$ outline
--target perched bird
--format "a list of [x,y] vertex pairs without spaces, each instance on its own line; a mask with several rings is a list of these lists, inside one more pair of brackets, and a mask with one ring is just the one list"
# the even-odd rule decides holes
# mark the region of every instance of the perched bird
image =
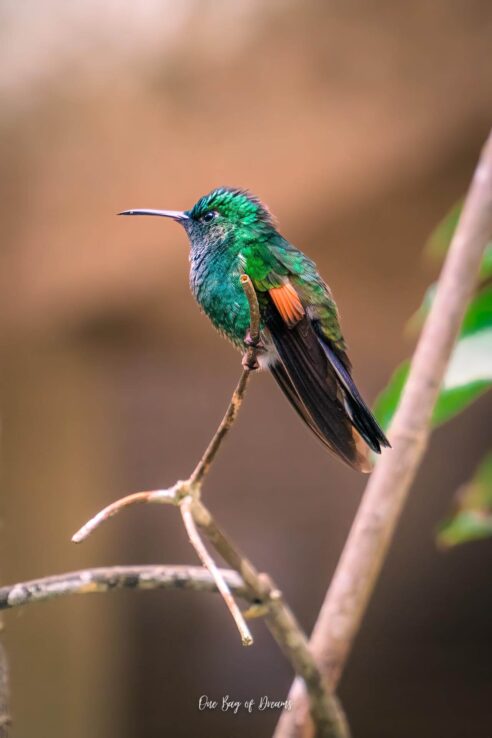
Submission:
[[354,469],[367,473],[372,469],[370,450],[378,453],[389,443],[361,396],[352,378],[351,368],[340,326],[337,308],[329,288],[319,274],[313,261],[280,235],[270,211],[259,199],[243,189],[221,187],[200,198],[190,210],[176,211],[139,209],[125,211],[120,215],[150,215],[171,218],[184,226],[190,242],[190,287],[198,303],[217,329],[243,351],[249,336],[250,313],[247,299],[240,282],[243,273],[249,276],[256,290],[261,316],[261,341],[258,351],[258,362],[261,368],[269,369],[299,416],[326,446]]

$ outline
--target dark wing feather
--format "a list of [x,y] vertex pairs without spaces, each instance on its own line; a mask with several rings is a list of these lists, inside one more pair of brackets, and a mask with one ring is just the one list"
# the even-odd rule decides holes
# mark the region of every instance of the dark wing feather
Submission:
[[306,407],[300,397],[287,372],[283,364],[279,360],[268,367],[284,393],[289,400],[292,406],[301,418],[322,442],[332,450],[319,430],[316,426]]
[[344,390],[346,402],[346,408],[355,427],[372,450],[381,454],[381,447],[390,447],[388,440],[361,396],[351,376],[349,369],[345,364],[344,357],[324,335],[320,325],[314,320],[313,326],[328,360],[335,372]]
[[[362,471],[370,471],[370,465],[365,444],[360,443],[344,404],[344,395],[336,372],[330,364],[312,325],[311,320],[306,316],[293,327],[288,328],[272,304],[271,309],[267,311],[266,322],[285,371],[281,374],[273,372],[275,377],[299,414],[317,435],[322,437],[325,444],[351,466]],[[285,381],[285,373],[290,381],[288,385]],[[301,403],[295,401],[297,395]]]

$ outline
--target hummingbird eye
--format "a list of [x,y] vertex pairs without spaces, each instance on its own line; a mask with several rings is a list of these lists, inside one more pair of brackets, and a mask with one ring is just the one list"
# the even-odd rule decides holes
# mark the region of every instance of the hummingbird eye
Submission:
[[218,215],[217,211],[207,211],[200,219],[203,223],[208,223],[212,221]]

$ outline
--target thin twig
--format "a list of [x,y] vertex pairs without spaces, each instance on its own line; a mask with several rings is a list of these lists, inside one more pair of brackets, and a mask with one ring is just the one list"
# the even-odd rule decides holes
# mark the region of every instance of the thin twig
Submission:
[[217,430],[202,457],[190,477],[190,483],[195,489],[200,487],[224,439],[234,422],[241,406],[250,374],[250,369],[244,368],[225,414]]
[[235,622],[241,637],[242,645],[249,646],[253,644],[253,638],[250,631],[240,610],[232,596],[230,589],[221,572],[208,552],[203,542],[198,533],[191,510],[192,498],[188,497],[183,499],[180,505],[180,510],[185,527],[190,541],[203,565],[209,572],[213,578],[217,588],[225,602]]
[[[0,611],[48,601],[75,594],[105,593],[119,589],[141,590],[176,589],[214,593],[218,592],[216,581],[205,568],[193,566],[145,565],[141,566],[126,566],[104,567],[75,571],[0,587]],[[289,622],[290,610],[282,603],[280,592],[272,590],[270,606],[277,608],[276,616],[266,615],[267,624],[284,651],[285,633],[289,633],[288,658],[295,652],[297,661],[296,670],[306,676],[312,690],[314,685],[319,694],[315,709],[321,725],[326,713],[318,706],[323,704],[323,700],[328,700],[331,713],[337,718],[341,727],[338,732],[322,730],[321,735],[348,735],[348,729],[344,728],[345,720],[335,697],[323,694],[322,685],[317,681],[316,672],[310,674],[310,658],[305,637],[295,622]],[[220,574],[234,595],[252,604],[257,603],[258,599],[236,571],[220,569]],[[268,585],[266,575],[260,575],[262,592]],[[301,641],[296,643],[299,634],[303,635]]]
[[[250,340],[251,348],[257,347],[260,337],[260,314],[259,305],[255,289],[251,280],[248,275],[242,274],[240,278],[240,282],[249,303],[250,321]],[[252,354],[252,358],[254,358],[254,354]]]
[[[144,566],[126,566],[104,567],[76,571],[0,587],[0,610],[10,609],[74,594],[102,593],[118,589],[137,589],[141,590],[162,589],[182,589],[200,592],[217,592],[216,583],[208,571],[199,566],[175,566],[148,565]],[[248,600],[248,590],[237,572],[230,570],[221,570],[221,575],[232,592],[243,599]]]
[[[415,351],[407,383],[390,431],[393,450],[387,452],[378,463],[368,484],[344,550],[316,623],[310,643],[312,651],[325,676],[329,687],[334,689],[341,675],[386,555],[412,482],[424,453],[430,431],[430,421],[453,346],[457,337],[463,316],[475,285],[483,252],[492,232],[492,132],[483,151],[467,196],[462,215],[441,273],[434,302]],[[289,694],[294,703],[294,710],[282,714],[274,738],[306,738],[306,701],[302,684],[298,681]]]
[[81,543],[95,531],[95,529],[125,508],[137,504],[145,504],[151,502],[156,502],[173,504],[177,504],[175,487],[168,489],[136,492],[119,499],[105,507],[79,529],[71,538],[72,542],[77,543]]
[[[349,731],[343,711],[335,696],[327,693],[321,674],[314,661],[305,635],[292,612],[283,599],[282,594],[267,575],[259,573],[248,559],[242,555],[218,525],[210,512],[201,500],[189,493],[190,487],[189,482],[179,482],[171,489],[138,493],[122,498],[120,507],[117,501],[99,513],[81,529],[87,536],[109,518],[108,511],[113,515],[132,504],[169,502],[179,506],[191,541],[200,558],[213,575],[214,561],[205,563],[202,550],[198,550],[200,545],[188,528],[191,515],[193,531],[198,526],[223,559],[239,574],[243,583],[243,597],[258,606],[269,629],[296,672],[305,681],[310,698],[310,707],[312,715],[319,729],[319,738],[348,737]],[[86,587],[76,591],[102,591],[107,588],[105,581],[92,578],[86,582]],[[20,588],[14,596],[24,596]],[[2,592],[0,588],[0,609],[2,609]],[[55,591],[59,583],[55,581],[54,585]],[[78,533],[78,541],[84,540]],[[170,582],[168,586],[180,586]],[[120,586],[126,586],[123,579]],[[218,579],[214,582],[218,589]],[[168,582],[169,578],[165,576],[164,581]],[[81,586],[79,581],[75,586]],[[67,583],[62,583],[63,589]],[[227,587],[229,582],[225,579]]]

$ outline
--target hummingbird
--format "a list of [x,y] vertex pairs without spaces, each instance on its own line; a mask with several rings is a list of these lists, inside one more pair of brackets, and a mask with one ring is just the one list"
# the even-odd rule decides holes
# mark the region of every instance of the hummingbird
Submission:
[[182,211],[138,209],[124,211],[118,215],[143,215],[170,218],[183,226],[190,242],[190,288],[199,306],[218,330],[242,352],[249,341],[250,311],[248,301],[240,281],[241,275],[246,274],[254,286],[260,310],[260,343],[257,349],[257,360],[260,368],[269,370],[299,416],[325,446],[352,468],[364,473],[372,471],[372,451],[379,454],[390,443],[362,398],[352,377],[352,370],[341,328],[337,306],[329,287],[320,275],[314,262],[279,233],[275,220],[267,206],[247,190],[220,186],[199,199],[191,209]]

